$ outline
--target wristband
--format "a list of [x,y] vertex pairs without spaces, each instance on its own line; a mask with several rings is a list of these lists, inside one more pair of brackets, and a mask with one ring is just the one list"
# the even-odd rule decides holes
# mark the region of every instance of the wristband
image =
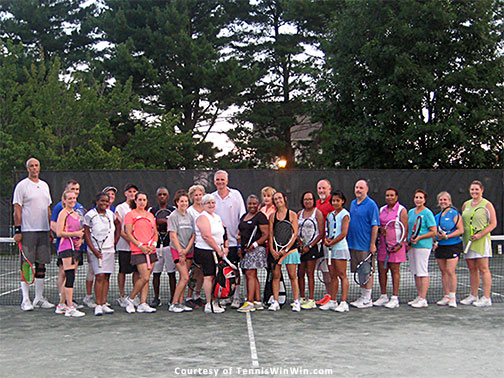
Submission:
[[15,226],[14,228],[15,234],[21,234],[21,226]]
[[258,244],[256,240],[252,245],[254,248],[254,249],[258,247]]

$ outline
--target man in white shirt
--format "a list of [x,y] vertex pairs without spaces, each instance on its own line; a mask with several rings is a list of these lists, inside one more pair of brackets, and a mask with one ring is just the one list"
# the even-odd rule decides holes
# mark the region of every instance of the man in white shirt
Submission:
[[[215,213],[221,217],[223,223],[227,230],[229,247],[228,259],[237,266],[239,261],[237,236],[240,219],[246,212],[243,196],[238,189],[228,188],[228,172],[219,169],[214,175],[214,183],[217,189],[213,194],[216,204]],[[239,308],[241,305],[239,284],[237,285],[231,306],[233,308]],[[229,303],[230,297],[220,302],[224,305]]]
[[50,222],[51,210],[50,206],[52,202],[49,187],[46,182],[39,179],[40,169],[40,162],[34,158],[29,158],[26,163],[28,177],[22,180],[16,185],[13,197],[15,234],[13,239],[17,242],[21,242],[24,253],[26,257],[35,268],[35,300],[31,302],[29,296],[29,286],[21,280],[22,301],[21,306],[22,311],[30,311],[35,307],[50,308],[55,307],[43,295],[44,282],[46,269],[45,265],[51,262],[50,245]]

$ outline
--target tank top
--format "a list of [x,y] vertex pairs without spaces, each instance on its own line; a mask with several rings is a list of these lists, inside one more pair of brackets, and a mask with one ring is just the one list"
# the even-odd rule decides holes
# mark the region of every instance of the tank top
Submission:
[[[69,232],[80,231],[81,227],[79,218],[75,218],[69,214],[74,214],[74,212],[70,213],[65,209],[63,210],[67,213],[66,217],[66,221],[64,231]],[[61,239],[62,241],[60,242],[58,252],[61,252],[67,250],[74,249],[71,244],[70,239],[65,237]],[[73,236],[72,241],[74,247],[75,247],[75,243],[80,239]]]
[[315,240],[319,235],[319,228],[316,216],[317,209],[315,208],[311,216],[307,218],[304,217],[304,209],[303,209],[298,217],[298,223],[301,230],[301,225],[307,220],[309,219],[313,221],[315,224],[315,235],[312,240]]
[[[405,207],[398,202],[396,202],[392,209],[388,210],[388,205],[385,205],[380,208],[379,216],[380,226],[383,227],[390,221],[393,220],[400,221],[400,215],[402,211]],[[378,252],[382,253],[386,253],[385,240],[385,236],[379,232],[379,237]],[[406,246],[404,242],[402,246],[397,252],[405,252]],[[400,233],[400,229],[395,229],[398,236]]]
[[[224,228],[220,216],[216,214],[210,215],[207,211],[203,211],[198,218],[204,216],[209,220],[211,229],[211,234],[215,241],[219,246],[223,245],[224,241]],[[196,248],[208,250],[214,250],[210,245],[209,246],[203,238],[200,229],[196,224],[195,231],[196,236],[195,239],[195,244]]]
[[[489,201],[483,198],[479,204],[475,207],[471,206],[471,200],[466,201],[463,206],[464,210],[462,213],[462,217],[464,229],[463,239],[464,245],[468,245],[467,244],[471,235],[470,219],[475,209],[481,207],[486,207]],[[487,244],[491,242],[491,237],[490,232],[480,239],[472,242],[470,249],[475,252],[483,256],[484,256]],[[478,215],[476,213],[475,219]]]
[[[277,210],[274,214],[273,231],[274,232],[275,227],[278,222],[282,221],[277,218],[278,211]],[[290,211],[288,208],[284,219],[285,220],[290,221],[289,214],[290,216]],[[290,250],[298,248],[298,244],[297,239],[296,240],[292,246],[291,245]]]

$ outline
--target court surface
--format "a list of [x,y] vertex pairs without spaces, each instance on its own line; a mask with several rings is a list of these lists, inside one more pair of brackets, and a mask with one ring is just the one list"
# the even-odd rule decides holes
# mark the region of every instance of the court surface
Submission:
[[86,317],[76,319],[54,314],[52,310],[37,310],[25,313],[16,306],[0,306],[1,327],[0,332],[0,372],[3,377],[53,376],[165,377],[208,376],[229,377],[252,376],[308,377],[321,376],[340,377],[503,377],[504,303],[497,303],[492,307],[480,309],[473,306],[460,306],[455,309],[431,305],[426,309],[413,309],[404,304],[398,309],[375,308],[362,310],[354,309],[344,314],[314,310],[292,313],[286,304],[280,312],[261,311],[246,315],[229,309],[223,314],[206,314],[201,310],[180,314],[168,313],[164,306],[154,314],[127,314],[116,305],[116,314],[96,318],[89,309],[85,309]]

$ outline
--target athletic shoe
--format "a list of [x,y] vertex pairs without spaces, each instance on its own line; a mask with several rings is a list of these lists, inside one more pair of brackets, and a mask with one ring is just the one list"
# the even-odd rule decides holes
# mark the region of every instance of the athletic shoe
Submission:
[[424,308],[428,307],[428,303],[426,299],[422,298],[419,298],[421,299],[411,305],[411,307],[416,308]]
[[303,304],[301,304],[301,308],[305,310],[310,310],[318,307],[317,306],[314,301],[313,299],[309,299]]
[[103,314],[102,306],[100,305],[96,305],[94,309],[94,315],[97,316],[102,316]]
[[254,301],[254,306],[256,311],[263,311],[265,309],[264,304],[260,301]]
[[331,296],[328,294],[326,294],[322,299],[316,302],[317,305],[325,305],[330,299],[331,301]]
[[301,298],[300,300],[300,304],[302,305],[307,303],[309,301],[305,298]]
[[84,308],[84,305],[82,304],[80,304],[74,300],[73,301],[73,307],[77,308],[75,309],[80,309]]
[[162,304],[159,298],[155,298],[151,301],[150,306],[154,308],[161,306]]
[[193,298],[195,305],[196,303],[195,309],[200,308],[198,307],[202,307],[206,304],[204,304],[202,299],[200,298],[202,297],[198,297],[198,298],[194,300]]
[[492,302],[490,298],[487,298],[483,296],[476,301],[472,304],[477,307],[488,307],[492,306]]
[[220,306],[224,306],[228,305],[232,303],[232,298],[228,297],[228,298],[221,299],[219,302]]
[[128,297],[125,298],[127,304],[125,308],[126,312],[129,313],[135,313],[136,311],[135,306],[133,300],[132,300]]
[[231,308],[235,309],[239,309],[241,305],[241,303],[240,299],[233,299],[232,303],[231,304]]
[[133,299],[133,303],[135,307],[138,307],[140,304],[140,299],[138,295]]
[[68,306],[65,312],[65,317],[80,317],[85,316],[85,313],[77,310],[74,306],[70,306],[69,308]]
[[392,297],[389,302],[388,302],[383,306],[389,309],[394,309],[399,307],[400,306],[399,301],[397,297]]
[[349,307],[347,302],[343,301],[334,309],[334,311],[342,313],[343,312],[349,312]]
[[383,295],[380,295],[379,299],[374,302],[373,301],[373,306],[375,306],[379,307],[383,306],[390,301],[387,295],[385,294],[381,294]]
[[351,305],[357,308],[361,309],[373,307],[373,303],[371,299],[365,299],[364,297],[360,297],[355,301],[351,303]]
[[474,296],[471,293],[470,295],[460,301],[461,304],[466,305],[470,305],[477,301],[478,301],[478,297]]
[[278,302],[279,301],[275,301],[269,306],[268,310],[271,311],[278,311],[280,310],[280,306]]
[[92,296],[86,296],[83,298],[83,302],[87,307],[92,309],[96,307],[97,305]]
[[65,314],[66,309],[66,307],[67,309],[66,304],[59,304],[56,306],[55,313],[58,314]]
[[457,306],[456,297],[453,297],[452,299],[451,297],[448,303],[448,306],[454,308],[458,307]]
[[111,314],[115,312],[111,307],[110,309],[110,306],[106,304],[102,305],[102,310],[104,314]]
[[120,297],[116,300],[118,303],[122,308],[126,308],[128,304],[128,302],[125,296],[122,296]]
[[24,300],[21,304],[21,310],[26,311],[32,311],[34,308],[32,304],[29,300]]
[[42,297],[38,299],[36,298],[33,302],[33,307],[37,308],[41,308],[45,309],[54,308],[55,306],[55,305],[49,302],[45,297]]
[[179,307],[182,308],[183,311],[186,312],[190,312],[194,310],[190,307],[186,306],[183,304],[179,304]]
[[177,303],[172,303],[169,307],[169,312],[179,313],[183,312],[183,308],[179,307]]
[[292,311],[295,312],[300,312],[301,310],[301,306],[300,301],[295,301],[292,307]]
[[196,305],[195,301],[191,298],[187,298],[185,302],[185,306],[192,308],[197,308]]
[[156,312],[156,309],[151,307],[146,303],[142,303],[137,307],[136,311],[140,313],[152,313]]
[[409,304],[410,306],[414,304],[420,300],[423,299],[419,296],[418,295],[415,299],[408,302],[408,306]]
[[330,300],[329,302],[324,305],[319,307],[319,309],[325,311],[330,310],[334,310],[336,309],[338,305],[336,301]]
[[245,313],[248,312],[252,312],[256,310],[254,303],[246,301],[241,307],[236,310],[239,312]]
[[444,306],[448,305],[448,304],[450,301],[450,297],[447,295],[445,296],[440,300],[435,303],[440,306]]
[[[207,313],[221,313],[225,312],[225,309],[219,306],[217,302],[215,301],[212,306],[210,302],[208,302],[205,306],[204,312]],[[213,306],[213,310],[212,312],[212,308]]]

